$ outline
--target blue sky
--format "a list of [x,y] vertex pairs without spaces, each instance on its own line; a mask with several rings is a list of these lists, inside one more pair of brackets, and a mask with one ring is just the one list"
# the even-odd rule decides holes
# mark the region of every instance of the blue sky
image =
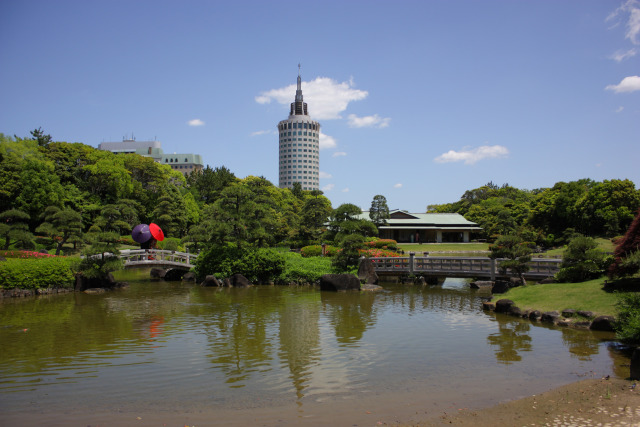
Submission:
[[457,201],[465,191],[491,182],[529,189],[552,186],[555,182],[591,178],[595,180],[628,178],[640,185],[640,0],[483,1],[67,1],[3,0],[0,4],[0,133],[23,136],[39,126],[56,140],[93,145],[133,135],[138,140],[158,139],[166,153],[199,153],[210,167],[225,165],[238,176],[261,175],[278,185],[278,122],[287,118],[300,62],[303,88],[310,115],[322,124],[320,167],[321,186],[335,207],[348,201],[368,210],[374,195],[384,194],[390,207],[423,213],[428,205]]

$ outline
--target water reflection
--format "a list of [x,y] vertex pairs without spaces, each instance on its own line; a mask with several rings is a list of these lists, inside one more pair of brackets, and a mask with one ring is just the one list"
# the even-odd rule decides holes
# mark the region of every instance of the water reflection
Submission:
[[490,334],[487,338],[487,342],[494,348],[495,356],[498,362],[502,364],[509,364],[522,360],[521,352],[527,352],[532,350],[532,338],[529,336],[530,326],[529,322],[518,320],[509,320],[505,321],[498,321],[498,332]]
[[[36,398],[54,406],[73,401],[101,406],[85,390],[97,387],[114,400],[113,407],[121,407],[131,401],[132,406],[168,399],[182,405],[243,405],[295,403],[297,407],[327,400],[376,393],[394,393],[399,389],[424,393],[424,387],[460,383],[454,376],[463,376],[466,388],[474,378],[485,384],[481,374],[499,377],[505,364],[521,368],[524,373],[550,370],[552,377],[566,372],[595,370],[604,365],[618,375],[625,358],[612,351],[600,351],[605,334],[537,326],[516,318],[487,314],[481,311],[481,298],[463,281],[447,281],[441,286],[385,285],[385,293],[330,293],[308,288],[260,287],[245,289],[215,289],[171,283],[132,282],[130,289],[101,295],[71,294],[20,300],[7,300],[0,303],[0,389],[0,408],[25,412],[24,403]],[[524,361],[525,352],[537,355]],[[55,393],[42,393],[59,385]]]
[[374,304],[376,295],[370,292],[358,293],[351,292],[347,293],[323,292],[321,298],[323,309],[334,329],[337,340],[339,344],[347,347],[356,345],[362,338],[365,331],[376,323],[376,318],[374,308]]

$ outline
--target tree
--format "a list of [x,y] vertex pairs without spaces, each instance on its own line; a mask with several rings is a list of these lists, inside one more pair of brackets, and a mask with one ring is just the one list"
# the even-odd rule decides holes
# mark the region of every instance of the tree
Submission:
[[341,205],[332,212],[326,237],[329,240],[333,240],[339,243],[342,239],[348,235],[355,234],[359,234],[364,237],[374,236],[378,234],[377,227],[370,221],[365,219],[361,219],[362,211],[357,205],[346,203]]
[[70,239],[76,237],[80,237],[82,233],[82,218],[79,213],[69,208],[61,209],[54,206],[50,206],[45,211],[45,221],[35,231],[44,233],[50,237],[56,246],[56,255],[59,255],[64,244]]
[[209,166],[199,171],[190,174],[187,179],[187,184],[196,199],[200,202],[207,204],[213,203],[219,198],[222,191],[238,180],[230,170],[224,166],[217,167],[213,170]]
[[28,222],[30,218],[28,214],[20,210],[12,209],[0,213],[0,236],[4,237],[5,241],[4,249],[8,251],[12,240],[16,241],[20,248],[32,248],[34,245],[33,238],[33,234],[29,232]]
[[615,259],[609,269],[608,274],[610,278],[614,278],[635,275],[640,269],[640,209],[623,237],[617,244],[614,254]]
[[640,191],[636,190],[633,182],[627,179],[623,180],[614,179],[595,184],[576,204],[576,216],[580,223],[577,229],[585,234],[598,235],[604,234],[614,236],[627,229],[633,220],[634,214],[640,207]]
[[561,282],[580,282],[596,278],[600,276],[605,272],[608,261],[606,254],[598,248],[597,242],[592,238],[580,235],[577,235],[572,238],[563,254],[563,260],[559,271],[556,276],[557,280]]
[[524,286],[526,283],[524,275],[530,268],[528,264],[531,260],[532,249],[517,235],[505,235],[499,237],[494,244],[490,246],[490,258],[495,259],[502,259],[499,263],[499,268],[502,274],[506,274],[508,269],[513,274],[518,276]]
[[380,227],[382,225],[386,225],[387,221],[390,217],[386,198],[382,195],[377,195],[373,198],[369,212],[369,217],[376,227]]
[[324,231],[326,222],[332,211],[330,201],[325,197],[320,194],[315,197],[310,197],[306,199],[300,215],[301,219],[299,229],[299,238],[306,243],[318,240]]
[[345,237],[342,241],[342,250],[336,255],[332,261],[333,266],[342,271],[346,271],[358,265],[360,255],[359,250],[363,248],[364,244],[364,237],[357,234],[352,234]]
[[41,146],[45,146],[52,142],[52,137],[48,134],[44,134],[44,132],[40,126],[39,128],[34,130],[30,132],[33,138],[32,139],[36,141],[37,141],[38,145]]

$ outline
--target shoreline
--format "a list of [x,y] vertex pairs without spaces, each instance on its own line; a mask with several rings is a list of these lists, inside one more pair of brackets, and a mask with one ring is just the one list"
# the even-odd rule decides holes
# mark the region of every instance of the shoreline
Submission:
[[466,426],[470,427],[503,425],[508,426],[524,425],[531,426],[545,426],[549,425],[574,426],[606,425],[611,426],[640,425],[640,387],[635,387],[635,381],[610,377],[599,379],[587,379],[561,386],[542,393],[511,401],[500,403],[490,407],[472,410],[465,409],[454,412],[444,412],[436,416],[414,423],[405,423],[397,424],[398,427],[413,427]]

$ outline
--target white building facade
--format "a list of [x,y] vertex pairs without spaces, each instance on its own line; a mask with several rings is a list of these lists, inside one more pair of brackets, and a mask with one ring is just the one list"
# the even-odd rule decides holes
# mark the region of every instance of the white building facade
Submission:
[[308,113],[307,104],[303,100],[300,72],[297,79],[297,87],[295,100],[291,105],[290,115],[287,120],[280,121],[278,125],[279,139],[279,188],[292,188],[295,182],[299,182],[303,190],[319,190],[319,149],[320,127],[319,122],[312,120]]

